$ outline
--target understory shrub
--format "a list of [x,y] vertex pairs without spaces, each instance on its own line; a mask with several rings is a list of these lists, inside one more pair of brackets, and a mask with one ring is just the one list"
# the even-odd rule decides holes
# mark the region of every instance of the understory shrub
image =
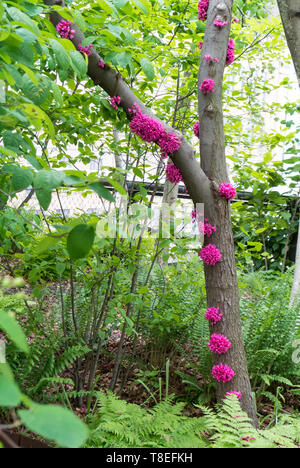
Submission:
[[270,275],[266,272],[258,272],[247,275],[241,278],[241,315],[243,327],[244,340],[250,377],[254,388],[258,386],[267,375],[272,382],[272,375],[274,381],[288,384],[287,378],[295,382],[299,377],[300,373],[299,364],[293,362],[292,356],[294,351],[293,342],[297,336],[297,322],[300,312],[300,305],[292,307],[289,306],[290,287],[292,279],[292,271],[288,271],[282,275]]

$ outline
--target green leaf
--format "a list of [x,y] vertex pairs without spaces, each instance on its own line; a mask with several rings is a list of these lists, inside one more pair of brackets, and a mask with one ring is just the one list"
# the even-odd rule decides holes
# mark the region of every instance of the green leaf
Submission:
[[57,171],[51,170],[41,170],[37,172],[37,173],[34,179],[34,185],[37,198],[41,206],[44,210],[48,209],[50,205],[52,196],[52,189],[56,188],[63,184],[63,180],[64,174]]
[[63,70],[67,70],[70,64],[70,58],[68,54],[62,44],[55,39],[49,39],[50,44],[55,55],[58,64]]
[[170,239],[166,239],[162,241],[159,244],[159,249],[163,249],[170,245],[171,241]]
[[113,9],[111,3],[109,1],[105,0],[96,0],[101,9],[105,11],[105,12],[109,14],[112,13]]
[[57,103],[61,106],[63,106],[63,100],[61,92],[59,87],[53,80],[52,85],[52,89],[54,97]]
[[83,56],[79,51],[73,51],[75,50],[71,51],[70,50],[71,63],[73,70],[74,68],[75,73],[81,77],[85,76],[87,72],[87,63]]
[[32,20],[24,13],[18,8],[14,7],[9,7],[11,8],[7,8],[7,10],[10,16],[14,21],[25,24],[28,27],[37,35],[41,35],[39,29],[34,21]]
[[80,224],[73,228],[69,234],[67,240],[67,249],[71,258],[75,260],[85,257],[89,252],[94,242],[95,232],[93,227],[84,224]]
[[44,77],[41,77],[39,83],[38,81],[38,86],[34,85],[32,81],[25,73],[22,78],[22,84],[21,88],[27,98],[31,100],[32,102],[38,106],[40,106],[48,97],[51,84],[51,81]]
[[34,180],[34,186],[37,188],[41,188],[51,190],[60,186],[63,182],[64,177],[64,173],[58,171],[52,170],[41,170],[36,173]]
[[35,193],[41,207],[46,211],[49,207],[51,203],[52,193],[51,191],[43,189],[39,189],[35,191]]
[[62,447],[71,448],[76,448],[82,446],[88,436],[88,430],[84,423],[71,412],[65,408],[53,405],[35,405],[31,410],[19,410],[17,413],[28,429],[48,439],[53,440]]
[[12,165],[7,165],[3,167],[3,172],[6,172],[12,174],[12,183],[13,189],[17,192],[25,189],[32,184],[33,179],[33,175],[30,170],[17,166],[10,164]]
[[36,76],[32,70],[28,67],[25,65],[21,63],[17,63],[16,65],[18,65],[21,69],[25,70],[24,71],[28,76],[34,85],[38,87],[39,85],[38,80]]
[[265,226],[264,228],[260,228],[255,231],[256,234],[259,234],[263,232],[267,229]]
[[123,52],[116,54],[112,61],[115,65],[120,65],[118,66],[126,67],[126,65],[128,65],[132,57],[132,54],[129,52]]
[[18,406],[21,402],[21,393],[16,383],[6,378],[2,375],[0,375],[0,408],[1,406],[8,407],[14,407]]
[[120,183],[113,179],[106,177],[107,180],[115,189],[117,191],[122,195],[125,196],[127,195],[127,191],[126,190]]
[[134,174],[138,177],[142,179],[144,178],[144,174],[143,174],[142,170],[136,167],[132,168]]
[[39,242],[36,246],[34,250],[37,255],[38,255],[46,251],[55,245],[57,245],[58,239],[54,237],[47,236]]
[[57,263],[56,266],[56,271],[58,275],[62,275],[65,270],[66,266],[64,263]]
[[115,199],[111,192],[101,183],[99,182],[94,182],[96,183],[89,184],[89,188],[90,188],[96,192],[99,196],[111,202],[115,202]]
[[148,11],[145,5],[139,0],[133,0],[133,3],[141,10],[146,14],[148,14]]
[[16,345],[19,349],[25,353],[29,352],[27,341],[22,329],[15,319],[10,315],[4,311],[0,310],[0,329],[6,332],[8,336]]
[[72,12],[73,15],[76,23],[82,32],[83,32],[83,34],[86,29],[86,24],[83,17],[79,11],[76,10]]
[[146,58],[142,58],[140,61],[140,66],[141,64],[142,69],[146,76],[149,80],[153,80],[155,78],[155,74],[153,66],[151,62]]

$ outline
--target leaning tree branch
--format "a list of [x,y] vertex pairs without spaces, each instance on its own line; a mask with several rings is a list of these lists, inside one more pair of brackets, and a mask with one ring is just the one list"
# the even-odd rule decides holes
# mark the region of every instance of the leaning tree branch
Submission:
[[[120,107],[125,111],[128,118],[130,118],[129,110],[133,104],[137,104],[143,113],[148,115],[161,123],[167,132],[171,132],[179,136],[182,142],[180,148],[170,156],[172,160],[181,172],[185,184],[194,203],[207,203],[211,198],[211,182],[199,165],[195,157],[195,150],[186,140],[181,133],[176,130],[153,114],[137,97],[117,71],[106,64],[104,68],[99,67],[99,63],[100,57],[93,47],[88,58],[88,76],[93,80],[94,84],[100,86],[111,98],[117,94],[121,99]],[[72,42],[76,48],[84,41],[85,37],[76,23],[72,23],[72,28],[75,32]],[[63,18],[58,12],[54,10],[50,12],[50,20],[55,27]],[[57,5],[65,7],[65,2],[62,0],[44,0],[45,4],[51,6]]]

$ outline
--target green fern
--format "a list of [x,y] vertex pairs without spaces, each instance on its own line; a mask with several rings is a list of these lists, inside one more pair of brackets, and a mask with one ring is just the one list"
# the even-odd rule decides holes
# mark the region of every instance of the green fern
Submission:
[[292,360],[293,346],[293,341],[296,337],[297,329],[297,321],[300,311],[300,306],[289,308],[289,296],[291,277],[291,272],[289,271],[283,275],[269,279],[262,271],[243,276],[242,296],[240,301],[244,340],[249,372],[254,388],[260,384],[262,374],[274,375],[289,379],[296,380],[299,375],[299,369]]
[[189,418],[182,415],[183,403],[172,404],[173,398],[169,397],[151,409],[144,409],[137,405],[128,403],[119,399],[112,393],[108,392],[107,394],[101,393],[97,394],[98,413],[92,420],[92,436],[88,443],[89,447],[172,447],[203,447],[205,444],[204,438],[201,434],[204,428],[202,421],[198,418]]
[[208,447],[215,448],[272,448],[281,447],[283,448],[298,447],[300,429],[300,419],[291,417],[289,418],[281,419],[280,423],[269,429],[255,429],[251,423],[247,415],[241,408],[238,399],[234,394],[226,397],[221,407],[216,411],[200,406],[199,406],[203,412],[206,425],[209,430],[209,442]]
[[128,403],[119,399],[112,393],[97,393],[98,412],[90,418],[91,436],[87,443],[87,447],[129,448],[134,447],[167,448],[229,448],[298,447],[300,436],[300,419],[291,417],[282,418],[278,424],[269,429],[255,429],[246,413],[242,410],[236,395],[227,396],[222,405],[215,410],[206,407],[200,406],[204,416],[198,418],[186,417],[183,413],[183,403],[174,403],[171,396],[150,409],[144,409],[137,405]]

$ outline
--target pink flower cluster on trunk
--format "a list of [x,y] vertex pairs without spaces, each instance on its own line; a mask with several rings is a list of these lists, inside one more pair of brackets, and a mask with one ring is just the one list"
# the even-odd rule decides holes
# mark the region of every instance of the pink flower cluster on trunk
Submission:
[[234,199],[236,195],[236,190],[231,184],[227,183],[221,183],[218,192],[221,196],[221,197],[225,199],[230,200]]
[[235,51],[235,44],[233,39],[231,37],[229,40],[227,52],[226,59],[226,65],[230,65],[234,60],[235,56],[234,57]]
[[57,25],[56,28],[57,31],[61,37],[67,39],[71,40],[73,39],[75,34],[75,30],[73,29],[72,28],[72,22],[67,20],[62,19]]
[[232,344],[225,335],[221,334],[217,334],[215,333],[211,335],[210,340],[208,344],[208,346],[211,352],[218,354],[223,354],[227,352],[231,345]]
[[119,96],[115,96],[110,98],[110,102],[112,106],[115,110],[118,110],[118,107],[121,101],[121,98]]
[[218,365],[213,366],[212,370],[212,374],[215,379],[220,382],[225,383],[230,381],[235,375],[235,374],[234,370],[230,368],[231,367],[226,364],[221,363]]
[[201,21],[206,21],[207,17],[207,13],[209,5],[209,0],[200,0],[198,4],[198,19]]
[[232,395],[232,394],[236,395],[239,400],[242,398],[242,393],[238,391],[232,390],[228,392],[227,391],[226,396]]
[[196,122],[193,126],[193,132],[196,137],[199,138],[199,122]]
[[166,176],[169,181],[174,184],[176,184],[183,180],[182,175],[178,168],[172,163],[171,163],[167,165],[166,170]]
[[160,137],[157,143],[160,147],[162,151],[162,156],[163,158],[167,158],[169,154],[171,154],[178,150],[181,144],[181,141],[179,137],[172,133],[167,133],[165,130],[164,132]]
[[211,308],[207,308],[205,314],[205,319],[207,319],[213,325],[214,325],[218,322],[221,321],[223,314],[219,312],[219,307],[215,308],[216,307],[209,307]]
[[162,157],[165,158],[170,154],[178,150],[181,145],[181,141],[179,137],[175,134],[166,132],[162,124],[148,115],[142,113],[139,107],[135,104],[131,107],[133,108],[129,109],[129,114],[133,117],[129,125],[130,129],[144,141],[147,142],[154,142],[158,144],[162,151]]
[[228,22],[226,21],[221,21],[221,20],[217,18],[214,22],[214,24],[213,22],[214,26],[221,28],[222,28],[228,24]]
[[78,50],[82,53],[88,55],[86,56],[90,56],[92,53],[91,49],[93,46],[93,44],[90,44],[84,47],[81,46],[81,44],[78,44]]
[[213,226],[206,221],[208,220],[205,220],[205,223],[199,222],[198,225],[199,233],[208,237],[209,237],[214,233],[212,232],[216,232],[216,226]]
[[214,92],[214,88],[215,84],[214,80],[210,79],[204,79],[199,88],[203,93],[205,95],[209,94],[209,92]]
[[213,244],[210,244],[205,247],[199,252],[199,255],[204,262],[206,264],[212,266],[221,261],[222,255],[217,247]]

